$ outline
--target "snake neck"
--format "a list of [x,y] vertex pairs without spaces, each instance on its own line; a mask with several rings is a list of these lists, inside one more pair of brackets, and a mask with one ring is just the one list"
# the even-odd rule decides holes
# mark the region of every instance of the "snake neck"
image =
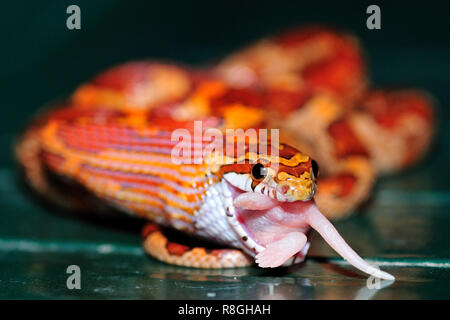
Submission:
[[215,183],[211,184],[207,189],[202,203],[196,215],[194,226],[196,235],[203,238],[214,241],[223,245],[229,246],[242,249],[248,254],[253,256],[265,249],[257,242],[243,223],[238,219],[237,209],[232,202],[236,196],[238,191],[224,179],[220,179]]
[[211,184],[206,190],[204,196],[203,201],[196,215],[194,223],[195,231],[196,235],[209,240],[212,240],[223,245],[241,248],[241,241],[237,235],[231,227],[227,218],[227,210],[234,210],[232,194],[229,191],[225,180],[221,179],[216,182]]

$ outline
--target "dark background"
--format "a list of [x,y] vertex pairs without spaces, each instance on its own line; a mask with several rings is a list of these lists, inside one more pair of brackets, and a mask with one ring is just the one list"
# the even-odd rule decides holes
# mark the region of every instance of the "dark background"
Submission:
[[[403,84],[427,88],[437,95],[442,104],[449,105],[450,47],[450,7],[443,1],[408,2],[404,1],[264,1],[134,1],[102,0],[68,1],[41,0],[37,1],[16,1],[2,2],[0,13],[0,88],[3,115],[1,125],[2,132],[9,131],[23,122],[30,112],[49,100],[69,94],[74,88],[97,72],[114,64],[137,58],[159,58],[180,61],[191,64],[200,64],[218,59],[229,52],[263,36],[291,26],[313,23],[319,23],[349,31],[360,38],[366,51],[373,80],[377,84]],[[366,25],[366,7],[371,4],[377,4],[381,7],[382,30],[367,30]],[[66,7],[76,3],[81,9],[81,30],[67,30],[66,25]]]
[[[0,13],[0,298],[97,298],[258,299],[273,291],[278,299],[351,299],[357,297],[391,299],[448,299],[450,283],[448,269],[450,265],[450,151],[449,107],[450,102],[450,6],[443,1],[298,1],[194,1],[41,0],[37,1],[1,1]],[[165,265],[145,256],[141,249],[139,232],[130,232],[63,216],[36,203],[17,183],[12,154],[12,143],[17,132],[41,105],[69,94],[81,83],[106,67],[132,59],[153,58],[178,61],[194,65],[214,62],[233,50],[270,33],[286,28],[311,23],[324,24],[351,32],[360,38],[368,60],[373,84],[383,86],[402,85],[428,89],[436,98],[439,129],[432,149],[425,159],[411,169],[378,180],[370,202],[349,219],[335,224],[342,235],[362,257],[382,262],[382,268],[396,276],[396,283],[378,293],[365,291],[366,279],[351,268],[343,269],[333,262],[342,262],[324,242],[315,236],[307,263],[292,272],[275,274],[256,268],[219,271],[196,270]],[[67,291],[65,268],[70,264],[79,264],[83,271],[83,291]],[[366,25],[366,7],[375,3],[381,7],[381,30],[367,30]],[[76,3],[81,9],[81,30],[67,30],[66,25],[66,7]]]

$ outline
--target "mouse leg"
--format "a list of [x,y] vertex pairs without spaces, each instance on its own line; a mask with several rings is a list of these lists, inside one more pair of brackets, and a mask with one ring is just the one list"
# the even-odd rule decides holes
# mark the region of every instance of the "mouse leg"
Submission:
[[307,238],[305,234],[301,232],[292,232],[287,234],[282,238],[274,242],[268,244],[265,250],[258,254],[255,258],[257,264],[261,267],[265,268],[269,267],[273,268],[281,265],[284,263],[291,257],[302,250],[306,244]]

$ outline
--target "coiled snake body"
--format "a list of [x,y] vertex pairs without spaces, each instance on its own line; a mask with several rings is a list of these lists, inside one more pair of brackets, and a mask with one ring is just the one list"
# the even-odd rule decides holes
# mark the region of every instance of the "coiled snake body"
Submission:
[[[390,275],[367,264],[347,245],[324,215],[333,218],[347,214],[366,198],[378,172],[389,171],[411,164],[423,153],[431,137],[431,111],[428,99],[416,91],[390,92],[376,91],[367,93],[362,61],[357,43],[347,36],[321,29],[305,29],[266,40],[231,56],[211,70],[196,70],[173,65],[147,61],[129,63],[106,71],[77,89],[70,98],[39,117],[28,127],[17,145],[16,153],[29,183],[41,194],[61,204],[86,209],[86,203],[52,184],[49,174],[77,183],[94,196],[97,201],[155,222],[144,228],[144,245],[148,253],[165,262],[193,267],[218,268],[250,265],[254,258],[260,267],[275,267],[302,261],[309,247],[308,232],[310,226],[317,230],[336,251],[360,270],[382,278],[393,279]],[[273,144],[259,134],[252,138],[236,136],[220,141],[236,151],[236,142],[244,143],[243,152],[231,157],[212,157],[207,161],[196,161],[197,155],[204,155],[212,139],[205,134],[209,128],[225,135],[227,129],[257,129],[281,128],[282,143]],[[157,225],[167,226],[235,249],[210,250],[173,243],[166,238]],[[173,139],[174,130],[181,130],[191,138],[182,162],[173,162],[173,152],[180,141]],[[396,140],[392,145],[378,144],[372,137],[373,132],[389,141]],[[317,166],[311,157],[297,150],[305,150],[319,161],[322,172],[319,180]],[[410,126],[420,127],[423,134],[419,135]]]

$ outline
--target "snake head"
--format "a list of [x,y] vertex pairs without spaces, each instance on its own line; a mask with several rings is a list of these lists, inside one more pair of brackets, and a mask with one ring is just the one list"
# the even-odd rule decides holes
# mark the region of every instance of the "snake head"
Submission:
[[314,196],[317,188],[316,181],[318,173],[318,167],[316,162],[306,155],[294,148],[284,144],[280,144],[276,153],[272,150],[269,155],[247,152],[245,156],[231,163],[221,165],[220,172],[225,180],[236,188],[246,192],[255,192],[263,194],[271,198],[282,202],[305,201],[311,200]]
[[313,199],[316,189],[316,179],[318,175],[318,166],[310,157],[287,145],[280,144],[276,154],[272,152],[268,154],[247,152],[243,158],[236,158],[233,163],[223,164],[220,169],[228,193],[233,202],[232,210],[228,206],[226,215],[231,227],[241,239],[242,247],[248,252],[255,255],[255,262],[261,267],[277,267],[288,263],[295,262],[298,257],[303,258],[308,249],[308,239],[306,235],[310,227],[316,230],[334,250],[355,267],[373,276],[389,280],[395,280],[393,276],[372,266],[362,259],[345,241],[330,222],[321,214]]

